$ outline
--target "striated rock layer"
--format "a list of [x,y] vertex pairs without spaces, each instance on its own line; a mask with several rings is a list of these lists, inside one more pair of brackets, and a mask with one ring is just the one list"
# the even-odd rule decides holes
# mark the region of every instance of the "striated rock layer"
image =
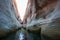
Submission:
[[21,26],[22,25],[18,22],[17,18],[18,20],[18,15],[16,10],[15,9],[13,0],[0,0],[0,37],[4,36],[11,31],[13,31],[17,29],[19,29],[17,28]]
[[30,29],[28,30],[35,30],[41,28],[41,31],[42,37],[46,39],[47,40],[60,40],[60,0],[30,0],[28,4],[26,13],[24,21],[25,24],[26,22],[26,27]]
[[[29,35],[31,36],[32,35],[32,37],[34,36],[34,38],[36,38],[36,36],[39,38],[37,40],[40,40],[40,38],[42,38],[42,40],[60,40],[60,0],[29,0],[28,5],[27,5],[26,14],[23,23],[24,28],[26,28],[26,31],[28,29],[28,32],[30,32],[30,34]],[[16,11],[17,9],[15,8],[17,6],[14,4],[13,0],[0,0],[0,37],[7,35],[7,33],[17,30],[19,27],[21,27],[22,25],[20,24],[20,18],[18,22],[18,18],[19,18],[18,14],[17,14],[18,12]],[[40,36],[39,34],[40,34],[40,32],[39,31],[41,31],[41,37]],[[17,34],[19,36],[18,34],[20,33],[20,31]],[[39,30],[37,34],[37,30]],[[9,38],[11,39],[10,37]],[[18,36],[17,39],[18,39]],[[34,32],[36,32],[34,33]],[[28,34],[28,33],[27,33]],[[35,33],[36,33],[36,34]],[[37,35],[38,34],[38,35]],[[14,35],[15,36],[15,35]],[[35,36],[34,35],[35,35]],[[39,36],[38,35],[39,35]],[[12,37],[13,38],[13,37]],[[35,40],[35,39],[34,40]]]

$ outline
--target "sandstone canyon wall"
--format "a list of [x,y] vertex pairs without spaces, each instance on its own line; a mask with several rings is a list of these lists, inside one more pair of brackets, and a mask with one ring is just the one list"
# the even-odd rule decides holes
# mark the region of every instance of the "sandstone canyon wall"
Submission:
[[[60,39],[60,0],[29,0],[28,5],[27,5],[26,14],[23,22],[23,26],[25,26],[25,28],[27,28],[29,30],[32,31],[33,34],[33,31],[36,31],[37,32],[36,30],[40,30],[41,31],[41,35],[39,37],[41,36],[43,40],[59,40]],[[21,27],[22,25],[20,24],[20,22],[18,21],[18,14],[17,14],[17,11],[15,10],[14,3],[13,3],[13,0],[0,0],[0,37],[1,37],[8,34],[7,33],[9,33],[11,31],[17,30],[19,27]],[[34,35],[37,35],[37,34],[34,34]],[[46,37],[48,37],[46,38]],[[48,38],[48,39],[47,39]]]
[[[24,20],[27,25],[25,26],[31,30],[34,29],[35,30],[41,28],[41,33],[43,36],[43,38],[44,36],[46,40],[59,40],[60,38],[60,31],[59,33],[60,29],[60,0],[30,0],[30,3],[28,5],[28,9],[27,7],[28,12],[26,12],[25,19],[26,20]],[[46,39],[46,37],[47,37],[47,38]],[[50,38],[52,39],[49,39]]]
[[21,26],[17,19],[18,19],[18,15],[16,9],[15,11],[14,2],[13,1],[15,0],[0,0],[0,37],[5,36],[3,35],[7,35],[7,33],[11,32],[9,31],[13,31],[17,29],[19,29],[17,28]]

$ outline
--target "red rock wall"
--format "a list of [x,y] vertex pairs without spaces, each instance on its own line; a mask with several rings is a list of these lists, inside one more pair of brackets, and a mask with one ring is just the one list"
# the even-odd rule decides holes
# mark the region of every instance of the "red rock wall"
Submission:
[[53,9],[54,11],[54,7],[55,5],[57,0],[29,0],[26,11],[26,16],[25,14],[24,22],[27,23],[27,21],[30,21],[34,19],[45,18],[47,17],[45,16],[49,14],[48,13],[52,11]]

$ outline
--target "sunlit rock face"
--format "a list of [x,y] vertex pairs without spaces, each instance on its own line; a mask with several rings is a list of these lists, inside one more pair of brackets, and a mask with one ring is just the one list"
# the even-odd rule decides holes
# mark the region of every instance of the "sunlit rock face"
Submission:
[[17,19],[18,19],[18,16],[16,15],[17,13],[15,9],[14,10],[13,0],[0,0],[0,37],[4,36],[11,31],[13,31],[17,29],[17,28],[21,26]]
[[60,1],[58,0],[31,0],[29,4],[28,5],[27,11],[28,10],[25,17],[25,20],[24,20],[27,25],[25,25],[29,28],[36,29],[33,27],[37,26],[35,27],[39,28],[41,27],[41,33],[46,40],[59,40],[60,38],[60,31],[59,33],[60,29],[60,24],[59,26],[60,22]]

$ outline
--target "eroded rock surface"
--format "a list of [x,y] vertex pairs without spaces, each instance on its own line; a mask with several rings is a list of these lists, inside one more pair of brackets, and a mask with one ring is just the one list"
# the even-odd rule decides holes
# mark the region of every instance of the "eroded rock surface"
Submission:
[[[30,3],[28,4],[28,9],[29,7],[31,8],[26,10],[30,10],[27,12],[24,22],[25,21],[26,24],[27,22],[27,27],[29,28],[36,29],[34,28],[40,28],[41,26],[41,33],[44,37],[45,39],[43,40],[60,40],[60,31],[59,33],[60,29],[60,0],[34,0],[30,1]],[[29,16],[28,17],[28,15],[29,15]],[[37,27],[37,26],[38,26],[39,27]]]
[[[31,34],[33,34],[33,35],[36,38],[37,34],[33,33],[34,30],[37,33],[37,31],[36,30],[40,30],[41,31],[41,35],[39,35],[39,37],[42,37],[42,40],[59,40],[60,39],[60,0],[29,0],[29,2],[27,6],[27,9],[26,9],[26,15],[25,15],[25,18],[24,21],[23,21],[24,25],[23,24],[24,28],[27,28],[31,32]],[[10,31],[13,31],[19,28],[19,27],[21,27],[20,23],[18,21],[17,19],[18,17],[17,17],[17,13],[16,10],[14,9],[15,7],[13,7],[12,0],[0,0],[0,37],[1,37],[8,34],[7,33],[9,33]],[[38,34],[40,34],[39,32]],[[9,37],[9,38],[12,39]],[[31,35],[29,34],[31,36]],[[16,36],[14,35],[14,36]],[[43,35],[41,36],[41,35]],[[16,38],[14,37],[14,38]],[[41,29],[41,30],[40,29]],[[34,35],[35,35],[35,36]],[[12,37],[13,38],[13,37]],[[40,39],[39,39],[40,40]]]
[[11,31],[13,31],[17,29],[19,29],[17,28],[21,26],[22,25],[18,22],[17,17],[16,15],[17,13],[14,8],[13,1],[14,0],[0,0],[0,37],[4,36]]

